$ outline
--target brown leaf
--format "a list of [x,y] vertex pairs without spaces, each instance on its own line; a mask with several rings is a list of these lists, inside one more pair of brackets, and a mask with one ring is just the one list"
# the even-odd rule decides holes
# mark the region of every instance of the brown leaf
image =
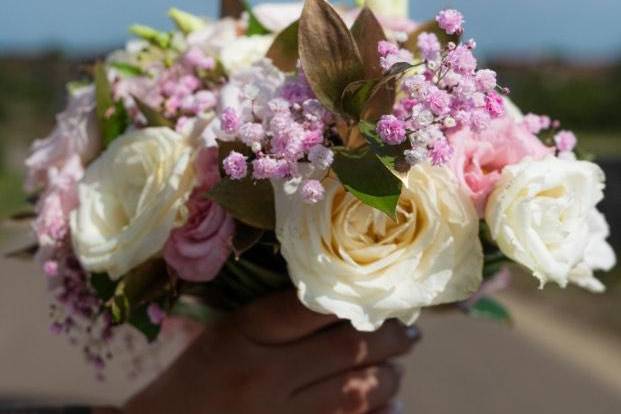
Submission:
[[298,42],[299,20],[297,20],[290,25],[278,34],[266,55],[267,58],[271,59],[273,64],[279,69],[284,72],[290,72],[295,70],[299,59]]
[[245,9],[243,2],[240,0],[221,0],[220,13],[220,17],[227,17],[240,18]]
[[341,113],[341,95],[349,83],[363,79],[365,74],[361,56],[353,36],[332,6],[324,0],[307,0],[300,20],[299,35],[299,55],[304,72],[313,91],[322,104],[334,112]]
[[380,64],[380,56],[378,50],[378,42],[387,40],[383,28],[374,14],[368,7],[364,7],[358,16],[352,27],[351,32],[355,40],[360,52],[365,71],[365,75],[366,79],[372,79],[381,77],[383,73]]

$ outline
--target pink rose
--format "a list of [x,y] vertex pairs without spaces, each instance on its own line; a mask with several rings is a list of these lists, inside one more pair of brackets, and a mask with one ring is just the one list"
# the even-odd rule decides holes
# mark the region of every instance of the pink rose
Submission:
[[529,132],[523,124],[507,116],[491,121],[488,128],[479,133],[472,132],[468,127],[451,134],[448,138],[455,151],[453,156],[449,162],[449,166],[472,199],[480,216],[483,216],[487,200],[502,172],[505,166],[518,163],[524,158],[528,156],[538,159],[542,158],[549,154],[554,154],[554,149],[543,145],[537,137]]
[[195,282],[209,281],[215,278],[230,255],[232,248],[232,239],[235,228],[234,220],[222,207],[205,197],[205,192],[219,180],[217,149],[209,148],[201,151],[197,158],[196,164],[198,185],[188,201],[189,219],[184,225],[172,231],[164,247],[164,257],[166,261],[179,275],[183,279]]
[[32,146],[31,154],[26,161],[28,172],[26,187],[30,192],[47,185],[48,170],[52,168],[62,169],[64,165],[70,157],[75,155],[79,156],[84,165],[97,156],[101,148],[101,143],[95,113],[95,97],[94,86],[88,86],[72,92],[67,109],[63,112],[57,115],[57,124],[54,130],[47,138],[35,141]]

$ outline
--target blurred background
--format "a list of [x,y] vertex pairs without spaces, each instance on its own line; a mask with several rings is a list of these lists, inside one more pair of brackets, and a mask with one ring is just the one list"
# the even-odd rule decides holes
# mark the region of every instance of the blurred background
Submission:
[[[600,413],[621,412],[621,273],[619,269],[602,276],[609,292],[595,296],[571,287],[564,291],[551,285],[539,292],[533,278],[515,276],[512,288],[500,298],[515,314],[514,328],[465,319],[460,316],[426,316],[422,322],[426,337],[419,353],[408,363],[410,375],[404,390],[409,412],[446,413],[459,409],[461,413],[521,413],[525,412]],[[621,3],[617,0],[502,0],[412,0],[410,8],[414,20],[429,20],[440,8],[456,7],[466,15],[466,36],[478,40],[478,56],[499,73],[502,84],[511,88],[513,100],[526,112],[548,114],[576,132],[584,149],[594,153],[608,176],[607,197],[602,207],[612,227],[611,241],[617,252],[621,252],[621,106]],[[0,219],[20,208],[26,199],[21,187],[24,160],[32,139],[45,137],[54,125],[54,114],[64,109],[65,83],[85,77],[85,64],[124,44],[129,24],[140,23],[163,29],[172,28],[165,14],[171,5],[199,15],[218,16],[218,0],[88,0],[60,0],[52,2],[32,0],[3,0],[0,16]],[[47,334],[44,282],[32,265],[0,259],[0,401],[22,398],[120,401],[132,388],[119,382],[98,385],[92,381],[73,349]],[[7,227],[0,228],[0,242],[20,235]],[[23,319],[19,333],[8,321],[18,317]],[[47,368],[55,371],[54,382],[51,375],[36,375]],[[75,382],[85,385],[76,391]]]

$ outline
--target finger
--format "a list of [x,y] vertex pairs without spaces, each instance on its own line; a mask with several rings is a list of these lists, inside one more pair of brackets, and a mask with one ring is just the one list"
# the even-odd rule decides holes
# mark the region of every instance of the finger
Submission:
[[291,406],[296,408],[295,413],[312,414],[363,414],[371,412],[387,405],[394,398],[398,391],[402,374],[401,369],[394,365],[385,364],[379,366],[350,371],[307,388],[293,395],[291,399]]
[[[307,386],[322,379],[346,371],[364,366],[375,365],[409,352],[420,337],[420,331],[415,327],[406,327],[394,319],[386,323],[376,332],[358,332],[350,324],[343,324],[332,327],[302,341],[289,345],[285,348],[287,357],[287,368],[290,372],[290,377],[297,379],[290,384],[294,390]],[[320,361],[311,357],[314,355],[320,356]]]
[[400,401],[393,401],[389,403],[389,404],[371,412],[370,414],[403,414],[405,413],[405,409],[404,404]]
[[255,302],[240,309],[236,315],[238,325],[241,331],[249,338],[255,342],[262,344],[282,344],[295,341],[310,335],[330,325],[339,322],[334,315],[323,315],[307,309],[298,299],[294,291],[284,291],[260,299]]

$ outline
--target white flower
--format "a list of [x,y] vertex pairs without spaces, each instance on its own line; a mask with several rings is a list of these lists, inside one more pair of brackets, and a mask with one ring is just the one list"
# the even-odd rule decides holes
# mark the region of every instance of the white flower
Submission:
[[276,3],[265,3],[258,5],[253,8],[253,12],[262,25],[273,33],[278,33],[294,22],[301,16],[304,5],[304,2],[295,2],[282,4]]
[[542,287],[551,280],[563,287],[572,282],[595,291],[603,291],[603,285],[593,277],[593,270],[608,270],[614,265],[615,255],[605,240],[608,235],[608,227],[602,215],[596,209],[596,205],[603,199],[604,173],[597,165],[589,162],[548,157],[538,161],[527,159],[518,164],[506,167],[487,205],[486,219],[493,237],[505,255],[530,269]]
[[473,206],[465,194],[461,192],[445,168],[418,165],[413,167],[405,180],[397,212],[398,219],[395,223],[384,214],[363,204],[344,189],[336,179],[329,177],[323,180],[325,200],[313,205],[306,204],[285,185],[274,183],[276,202],[276,233],[293,282],[297,287],[300,300],[311,309],[321,313],[336,314],[339,318],[349,319],[358,330],[376,330],[386,319],[397,318],[407,324],[413,324],[423,307],[462,300],[477,290],[481,281],[483,259],[481,246],[478,236],[478,219]]
[[79,206],[71,215],[71,232],[75,252],[86,270],[97,272],[107,272],[113,278],[117,278],[160,252],[172,228],[181,223],[180,207],[184,204],[194,184],[194,169],[191,162],[193,149],[184,137],[167,128],[149,128],[130,132],[116,139],[101,156],[89,166],[78,188]]
[[228,74],[233,73],[246,69],[258,61],[264,58],[274,39],[274,35],[257,35],[246,37],[239,37],[222,49],[220,53],[220,59]]

